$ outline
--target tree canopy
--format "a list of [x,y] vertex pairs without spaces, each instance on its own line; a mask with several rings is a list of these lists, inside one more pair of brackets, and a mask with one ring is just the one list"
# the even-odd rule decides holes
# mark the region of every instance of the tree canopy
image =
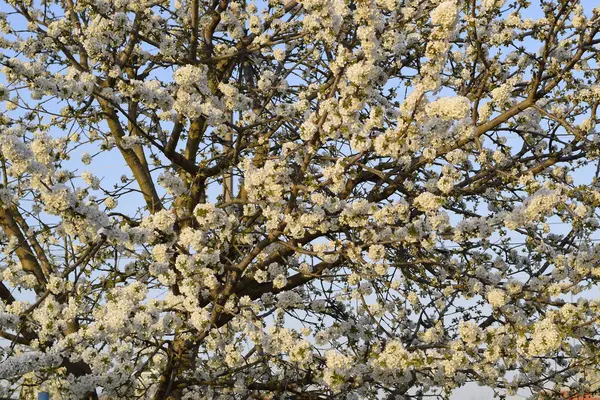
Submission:
[[536,399],[543,390],[591,391],[593,382],[583,372],[600,366],[600,258],[598,208],[600,204],[598,113],[600,98],[600,7],[593,10],[582,0],[302,0],[0,0],[0,18],[0,395],[27,397],[32,387],[49,391],[54,399],[336,399],[420,399],[429,396],[450,397],[453,390],[471,382],[492,387],[500,397],[520,391]]

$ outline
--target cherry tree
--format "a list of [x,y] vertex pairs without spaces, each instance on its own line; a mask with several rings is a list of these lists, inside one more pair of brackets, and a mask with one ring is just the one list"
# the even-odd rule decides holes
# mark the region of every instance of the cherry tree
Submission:
[[0,59],[0,395],[28,397],[34,390],[49,390],[53,399],[335,399],[419,399],[428,396],[450,397],[453,390],[471,382],[492,387],[500,397],[520,391],[534,398],[567,387],[580,393],[591,389],[584,371],[600,366],[600,299],[594,289],[600,277],[600,246],[596,243],[600,202],[598,112],[600,100],[600,7],[592,10],[584,0],[268,0],[1,0]]

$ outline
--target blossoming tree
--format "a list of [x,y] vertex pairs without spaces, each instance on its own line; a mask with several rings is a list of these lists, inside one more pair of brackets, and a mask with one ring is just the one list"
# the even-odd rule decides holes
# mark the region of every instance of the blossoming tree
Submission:
[[564,386],[584,391],[589,382],[573,377],[600,364],[600,299],[592,290],[600,278],[600,246],[595,245],[600,201],[598,119],[600,96],[600,9],[586,9],[576,0],[293,0],[250,3],[242,0],[2,0],[1,8],[0,130],[0,396],[44,389],[56,399],[124,399],[295,398],[300,399],[449,397],[452,390],[469,382],[490,386],[501,396],[523,390],[532,395]]

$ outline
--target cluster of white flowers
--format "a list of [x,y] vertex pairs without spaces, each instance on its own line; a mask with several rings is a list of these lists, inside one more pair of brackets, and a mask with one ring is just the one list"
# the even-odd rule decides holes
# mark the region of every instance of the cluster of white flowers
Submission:
[[340,392],[344,386],[348,383],[347,379],[351,374],[354,366],[352,357],[343,354],[334,350],[330,350],[325,353],[326,363],[326,367],[323,373],[323,381],[335,392]]
[[137,99],[141,100],[144,104],[151,108],[159,108],[166,111],[172,108],[174,101],[173,97],[170,95],[169,91],[164,88],[162,82],[156,80],[144,81],[132,80],[129,84],[129,86],[123,84],[119,92],[124,96],[128,95],[137,100]]
[[215,207],[214,203],[206,203],[204,204],[200,204],[196,206],[193,212],[199,225],[200,229],[207,230],[212,230],[221,228],[225,226],[230,222],[228,217],[224,210]]
[[222,119],[222,112],[221,108],[210,95],[210,90],[208,86],[207,68],[203,66],[186,65],[180,68],[174,73],[173,77],[178,87],[175,96],[175,101],[173,105],[174,110],[183,115],[193,119],[197,118],[201,116],[205,116],[216,123]]
[[[421,67],[422,71],[419,81],[415,83],[414,91],[408,96],[400,108],[400,112],[407,118],[411,118],[420,107],[421,100],[425,95],[427,91],[433,91],[438,89],[440,85],[440,75],[448,54],[449,48],[449,38],[454,34],[454,30],[458,17],[458,9],[455,1],[447,1],[439,4],[430,14],[433,27],[426,48],[425,55],[429,59],[427,63]],[[456,102],[460,106],[458,112],[450,111],[444,107],[445,112],[448,112],[448,116],[457,115],[461,115],[466,108],[464,103]]]
[[[249,109],[252,103],[251,99],[244,95],[237,87],[232,84],[220,83],[218,87],[219,91],[224,95],[222,101],[228,110],[244,110]],[[269,72],[264,72],[259,80],[258,85],[259,89],[266,90],[270,83],[271,78],[274,79],[274,75]]]
[[[168,210],[162,210],[158,212],[150,215],[143,219],[140,227],[150,230],[157,230],[163,233],[169,233],[173,232],[176,219],[175,215]],[[129,231],[134,234],[138,232],[143,233],[138,230],[133,230],[133,229]]]
[[127,33],[131,26],[131,22],[126,13],[118,12],[107,18],[101,15],[96,15],[87,27],[84,34],[85,38],[82,43],[88,55],[94,59],[99,59],[112,56],[108,49],[112,46],[119,46],[125,39]]
[[377,75],[378,71],[372,63],[366,62],[359,62],[352,65],[347,69],[346,74],[349,81],[355,85],[359,86],[373,79]]
[[457,5],[455,1],[447,1],[439,4],[430,14],[432,23],[436,25],[440,25],[446,28],[452,27],[456,21],[457,15]]
[[342,26],[343,20],[350,12],[345,2],[341,0],[326,1],[322,0],[302,0],[301,3],[306,12],[302,22],[303,30],[310,35],[312,41],[323,41],[327,43],[333,43]]
[[158,177],[157,182],[163,187],[167,190],[167,192],[175,196],[178,196],[182,194],[187,190],[183,181],[179,176],[175,175],[168,171],[163,171]]
[[337,193],[343,191],[345,184],[345,175],[344,177],[345,168],[343,162],[340,161],[328,167],[323,169],[323,177],[331,182],[331,190]]
[[469,345],[476,344],[483,339],[483,330],[475,323],[471,321],[460,321],[459,326],[459,333],[462,340]]
[[430,192],[424,192],[417,196],[414,200],[414,205],[420,210],[428,212],[437,211],[441,206],[444,199],[439,196],[437,196]]
[[[302,297],[296,292],[289,291],[281,293],[277,296],[277,303],[278,307],[285,308],[292,308],[303,304]],[[274,284],[275,286],[275,281]]]
[[455,120],[464,118],[469,114],[471,106],[470,102],[466,97],[458,96],[453,97],[446,97],[440,98],[426,105],[425,112],[428,116],[433,116],[441,118],[443,120]]
[[534,328],[528,350],[530,354],[537,356],[545,355],[556,351],[563,343],[563,335],[561,334],[559,329],[553,321],[549,318],[544,318],[544,319],[534,324]]
[[81,176],[83,181],[87,184],[94,190],[98,190],[100,186],[100,179],[88,171],[84,171]]
[[21,137],[24,133],[24,130],[20,127],[10,129],[6,130],[0,138],[0,149],[2,152],[3,156],[10,164],[7,172],[16,177],[25,174],[23,173],[44,174],[47,170],[43,165],[35,161],[33,150],[25,143]]
[[494,308],[498,308],[502,307],[507,304],[508,299],[506,294],[502,289],[494,288],[496,289],[489,290],[487,294],[487,299],[490,305]]
[[398,340],[393,340],[386,344],[385,347],[381,353],[372,361],[372,363],[376,371],[391,371],[394,373],[401,373],[410,366],[411,355],[409,353],[405,348],[402,342]]
[[500,107],[504,106],[510,98],[514,89],[515,85],[520,81],[520,77],[516,76],[508,80],[498,87],[491,91],[492,100]]
[[566,198],[561,189],[553,189],[541,188],[525,200],[522,205],[517,206],[505,219],[505,226],[510,229],[516,229],[520,227],[526,226],[534,222],[541,221],[553,213],[556,208],[564,205]]
[[0,311],[0,327],[4,329],[8,328],[12,329],[17,325],[18,321],[18,317],[15,315],[11,313],[3,312]]
[[47,352],[36,351],[34,352],[29,352],[3,360],[3,361],[0,365],[0,379],[6,379],[11,377],[24,375],[25,373],[39,369],[59,365],[62,359],[59,355]]
[[78,205],[78,200],[76,195],[64,184],[56,184],[41,193],[44,204],[45,210],[46,211],[53,214],[59,214],[74,208]]
[[181,67],[174,72],[173,77],[176,83],[182,88],[197,88],[200,92],[204,94],[208,94],[209,92],[207,85],[207,78],[206,74],[207,72],[206,68],[202,66],[197,66],[188,65]]
[[495,220],[491,218],[478,218],[474,217],[472,218],[466,218],[459,222],[454,229],[454,234],[453,238],[457,243],[474,237],[482,239],[486,239],[493,233]]
[[271,160],[266,161],[262,167],[255,167],[251,159],[246,159],[244,163],[244,183],[248,194],[248,198],[253,201],[266,201],[270,203],[278,203],[283,201],[285,191],[289,189],[291,183],[289,177],[291,172],[290,168]]

